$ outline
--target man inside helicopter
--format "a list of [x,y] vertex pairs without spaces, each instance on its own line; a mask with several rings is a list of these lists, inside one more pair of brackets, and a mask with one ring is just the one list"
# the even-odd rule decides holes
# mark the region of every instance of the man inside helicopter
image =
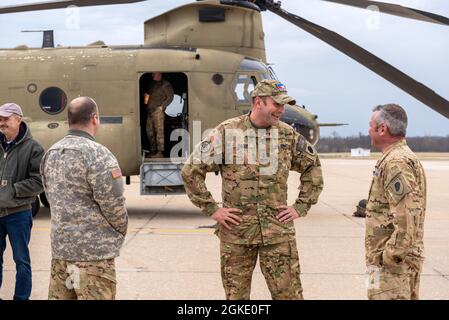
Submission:
[[172,101],[174,96],[174,91],[172,85],[168,81],[163,79],[161,72],[153,72],[153,81],[148,90],[144,95],[144,103],[147,108],[148,113],[147,114],[146,129],[148,140],[150,144],[150,148],[151,156],[155,158],[163,158],[165,149],[164,134],[164,130],[165,110]]

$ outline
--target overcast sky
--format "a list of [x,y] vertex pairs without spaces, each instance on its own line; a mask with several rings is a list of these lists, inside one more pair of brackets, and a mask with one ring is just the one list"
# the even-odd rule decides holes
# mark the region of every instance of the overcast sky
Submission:
[[[409,116],[408,135],[449,135],[449,120],[439,114],[340,52],[271,13],[263,13],[268,61],[273,64],[278,77],[286,84],[289,92],[300,103],[319,116],[319,122],[346,122],[348,126],[336,128],[323,128],[322,135],[329,135],[335,131],[342,136],[366,133],[372,107],[378,104],[394,102],[404,106]],[[387,15],[379,15],[371,11],[315,0],[285,0],[281,2],[283,8],[345,36],[434,90],[445,98],[449,100],[449,27]],[[79,9],[79,25],[72,19],[74,11],[56,10],[4,15],[0,15],[0,47],[13,47],[22,44],[34,47],[41,46],[42,35],[21,33],[20,30],[55,29],[55,44],[68,45],[85,45],[100,39],[111,45],[143,43],[143,22],[148,19],[176,6],[191,2],[187,0],[150,0],[142,3]],[[385,1],[439,14],[449,17],[449,0],[390,0]],[[1,6],[43,1],[19,0],[1,0]]]

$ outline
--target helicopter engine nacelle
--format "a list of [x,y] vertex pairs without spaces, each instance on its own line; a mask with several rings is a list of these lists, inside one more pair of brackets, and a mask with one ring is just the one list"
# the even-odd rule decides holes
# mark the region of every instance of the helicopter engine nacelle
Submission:
[[240,5],[223,5],[220,1],[214,0],[201,1],[185,5],[160,15],[145,22],[145,45],[153,47],[173,47],[196,48],[205,48],[228,51],[259,59],[266,63],[264,35],[260,11]]
[[292,106],[288,105],[285,105],[285,111],[280,120],[290,125],[298,132],[306,138],[310,143],[314,145],[318,142],[320,135],[320,131],[319,126],[316,120],[316,116],[310,113],[301,107],[296,105]]

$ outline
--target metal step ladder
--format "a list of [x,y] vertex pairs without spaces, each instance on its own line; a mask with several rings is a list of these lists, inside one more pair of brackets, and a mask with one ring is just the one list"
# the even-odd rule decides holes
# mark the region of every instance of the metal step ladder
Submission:
[[144,158],[140,170],[140,176],[141,186],[140,195],[185,194],[185,191],[181,175],[181,171],[184,164],[187,159],[185,158]]

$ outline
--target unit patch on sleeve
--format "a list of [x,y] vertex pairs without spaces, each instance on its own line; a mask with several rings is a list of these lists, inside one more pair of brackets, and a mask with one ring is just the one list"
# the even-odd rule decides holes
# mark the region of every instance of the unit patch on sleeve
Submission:
[[111,172],[113,180],[114,179],[118,179],[122,177],[122,173],[120,169],[121,168],[115,168],[117,169],[113,169]]

